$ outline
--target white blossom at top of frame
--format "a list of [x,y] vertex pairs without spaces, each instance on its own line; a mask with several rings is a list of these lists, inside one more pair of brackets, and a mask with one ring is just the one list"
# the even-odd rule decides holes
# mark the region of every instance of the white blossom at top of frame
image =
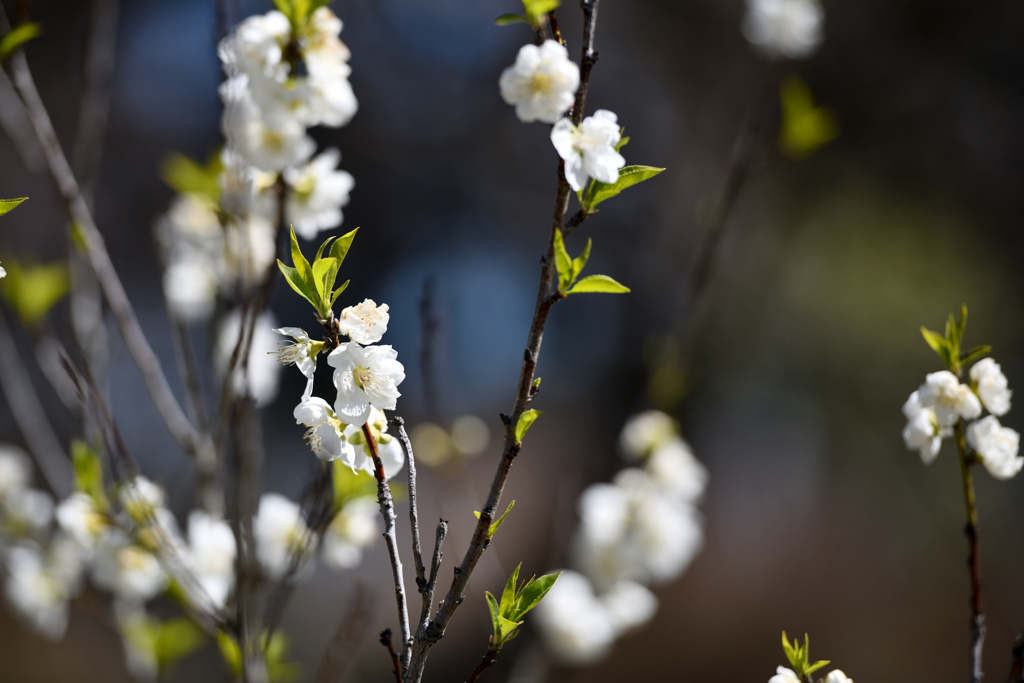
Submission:
[[320,397],[305,396],[292,412],[297,423],[310,427],[305,434],[306,442],[317,457],[325,462],[341,458],[347,465],[355,456],[353,446],[346,440],[343,434],[345,427],[336,417],[326,401]]
[[671,416],[659,410],[648,410],[630,417],[626,422],[620,434],[620,447],[625,454],[633,459],[644,458],[660,445],[678,434],[678,424]]
[[255,77],[269,78],[273,79],[287,75],[287,66],[283,59],[283,48],[290,38],[291,32],[290,23],[285,15],[277,11],[272,11],[266,14],[251,16],[241,22],[231,34],[222,40],[218,47],[218,54],[230,77],[236,71]]
[[83,549],[87,549],[91,553],[99,537],[109,524],[97,508],[92,498],[83,492],[77,492],[72,494],[58,505],[55,512],[56,521],[61,530],[78,543]]
[[168,578],[156,557],[146,549],[130,541],[126,535],[118,529],[110,528],[103,533],[97,544],[91,569],[91,579],[97,587],[110,591],[118,598],[133,603],[144,602],[154,597],[168,585]]
[[824,683],[853,683],[853,680],[846,676],[841,670],[835,669],[828,674],[824,680]]
[[[383,412],[375,408],[371,407],[369,415],[365,423],[369,425],[378,447],[378,455],[382,461],[385,477],[390,480],[401,470],[404,464],[404,453],[398,439],[387,433],[387,418]],[[350,425],[344,429],[344,437],[355,447],[350,461],[344,454],[340,460],[356,471],[360,470],[373,474],[375,470],[369,446],[366,442],[360,426]]]
[[823,40],[822,29],[825,14],[819,0],[748,0],[746,13],[742,22],[742,32],[748,41],[769,57],[782,57],[797,59],[810,55]]
[[342,333],[349,337],[352,341],[362,345],[378,343],[386,332],[389,321],[388,304],[376,305],[372,299],[366,299],[358,305],[344,308],[341,313],[339,322]]
[[967,442],[982,459],[982,463],[992,476],[998,479],[1008,480],[1014,477],[1024,465],[1024,459],[1018,456],[1020,437],[1019,433],[1010,428],[1003,427],[995,416],[990,415],[969,425],[966,432]]
[[26,622],[38,633],[51,640],[60,640],[63,636],[68,622],[68,596],[64,584],[49,572],[42,556],[36,548],[28,546],[15,546],[7,553],[5,566],[7,577],[5,584],[5,594],[9,603]]
[[1009,411],[1011,404],[1012,391],[1008,388],[1008,380],[1002,372],[1000,365],[991,358],[984,358],[976,363],[970,370],[970,376],[975,384],[977,393],[986,409],[994,415],[1003,416]]
[[0,445],[0,501],[12,491],[23,489],[27,487],[31,478],[31,467],[28,457],[23,450],[11,445]]
[[793,670],[780,666],[777,669],[777,673],[769,679],[768,683],[801,683],[801,681]]
[[706,487],[708,479],[707,469],[696,458],[687,442],[678,436],[673,436],[653,450],[643,466],[645,470],[659,486],[668,493],[685,502],[694,503],[700,499]]
[[338,38],[343,23],[328,7],[320,7],[313,13],[304,33],[300,38],[300,48],[308,75],[307,80],[314,95],[312,103],[312,119],[309,125],[321,124],[326,126],[337,127],[347,124],[358,110],[358,103],[348,79],[351,71],[348,62],[350,55],[349,48]]
[[[276,327],[274,317],[268,312],[262,314],[256,319],[247,362],[247,373],[242,372],[243,362],[240,358],[233,374],[233,385],[235,393],[251,396],[259,407],[265,407],[276,397],[281,366],[275,358],[276,346],[279,338],[273,331]],[[218,372],[222,377],[227,370],[241,331],[241,314],[237,309],[227,314],[221,324],[217,335],[214,360]]]
[[235,575],[236,542],[231,527],[222,519],[199,510],[195,510],[190,513],[188,521],[188,546],[185,554],[189,566],[194,573],[205,593],[216,607],[223,607],[234,585]]
[[279,334],[292,337],[295,341],[291,343],[284,341],[279,342],[275,358],[284,365],[294,364],[307,379],[312,379],[315,371],[317,354],[325,346],[323,342],[312,340],[303,329],[295,327],[285,327],[272,330]]
[[333,379],[337,392],[334,408],[339,419],[348,424],[358,426],[364,425],[370,415],[371,406],[381,410],[394,410],[400,395],[396,387],[405,379],[404,367],[397,360],[397,353],[390,345],[369,346],[363,347],[355,341],[341,344],[328,355],[328,363],[335,368]]
[[318,233],[341,226],[343,219],[341,208],[349,203],[349,195],[355,184],[353,176],[345,171],[337,170],[341,152],[333,148],[324,151],[303,166],[286,169],[283,177],[292,190],[287,195],[285,207],[287,221],[294,227],[296,234],[307,240],[313,240]]
[[564,570],[551,589],[533,612],[534,620],[541,634],[545,646],[555,660],[562,664],[573,666],[583,666],[595,663],[608,653],[617,635],[616,626],[607,609],[595,595],[592,586],[585,576],[574,571]]
[[297,553],[301,555],[299,567],[294,579],[300,579],[305,574],[301,570],[307,566],[313,549],[312,544],[314,540],[298,505],[282,495],[275,493],[265,493],[261,498],[256,516],[253,521],[253,532],[256,544],[256,554],[264,573],[271,579],[279,579],[285,576],[291,565],[293,555]]
[[564,161],[565,177],[574,191],[581,191],[591,177],[603,183],[613,183],[617,181],[620,169],[625,165],[625,159],[615,149],[620,141],[621,134],[616,115],[608,110],[597,110],[595,114],[584,119],[578,128],[567,118],[560,119],[552,128],[551,139],[556,150]]
[[514,65],[505,69],[499,80],[501,96],[507,104],[516,106],[516,116],[523,122],[541,121],[552,125],[574,104],[574,96],[580,84],[579,67],[569,59],[567,49],[556,41],[548,39],[540,46],[529,44],[523,46],[519,51]]
[[641,584],[631,581],[619,581],[598,597],[609,615],[618,635],[640,628],[650,621],[658,610],[658,599],[650,590]]
[[229,147],[240,155],[244,161],[262,171],[278,172],[306,161],[315,152],[315,143],[306,133],[305,125],[295,117],[276,117],[270,121],[252,98],[247,75],[238,75],[227,80],[220,87],[221,98],[224,105],[222,120],[222,131]]
[[217,272],[210,262],[199,253],[192,258],[180,258],[168,264],[163,276],[163,286],[168,306],[175,317],[186,322],[199,322],[207,320],[214,312],[219,283]]
[[956,376],[947,370],[926,375],[926,380],[917,391],[919,404],[924,408],[930,408],[934,411],[939,427],[949,427],[955,424],[959,418],[971,420],[981,416],[981,404],[978,398],[968,386],[960,383]]
[[377,500],[372,497],[359,497],[348,501],[332,522],[323,538],[323,561],[329,567],[337,570],[354,569],[361,562],[364,549],[380,536],[380,514]]
[[48,493],[37,489],[21,488],[8,492],[0,502],[0,523],[7,537],[16,539],[33,538],[40,539],[46,536],[53,518],[55,504],[53,497]]

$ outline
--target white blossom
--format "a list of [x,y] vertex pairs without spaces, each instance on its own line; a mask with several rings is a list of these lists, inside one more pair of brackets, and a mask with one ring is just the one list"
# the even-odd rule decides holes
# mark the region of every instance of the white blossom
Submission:
[[287,75],[287,67],[283,60],[283,47],[289,39],[291,30],[287,17],[277,10],[261,15],[253,15],[239,23],[234,32],[223,40],[218,47],[218,53],[222,62],[237,71],[253,77],[259,77],[273,79]]
[[386,303],[377,306],[373,300],[367,299],[357,305],[344,308],[341,313],[339,322],[342,332],[354,342],[365,345],[379,342],[386,331],[389,320],[389,307]]
[[824,680],[824,683],[853,683],[853,680],[846,676],[845,673],[837,669],[829,673]]
[[685,502],[694,503],[700,499],[706,487],[708,479],[707,469],[695,457],[688,443],[678,436],[674,436],[663,442],[652,451],[644,464],[644,469],[659,487],[676,498]]
[[107,522],[96,506],[92,498],[85,493],[77,492],[72,494],[58,505],[55,514],[57,522],[61,530],[80,545],[84,549],[88,549],[90,554],[103,530],[108,526]]
[[315,371],[317,355],[324,346],[324,342],[315,341],[311,339],[305,331],[300,328],[292,327],[284,327],[272,330],[276,333],[292,337],[295,341],[291,343],[284,341],[279,343],[276,359],[284,365],[294,364],[306,378],[312,380]]
[[125,483],[119,492],[119,499],[128,516],[137,524],[144,526],[150,523],[156,515],[157,511],[165,505],[165,495],[163,489],[144,476],[139,475]]
[[186,555],[189,565],[205,592],[215,606],[223,608],[234,585],[235,575],[236,541],[230,526],[222,519],[199,510],[195,510],[190,513],[188,521],[188,546]]
[[167,586],[168,578],[156,557],[148,550],[130,541],[126,535],[118,529],[110,528],[103,533],[96,547],[91,575],[93,582],[100,588],[111,591],[116,597],[129,602],[143,602],[152,598]]
[[378,502],[375,498],[363,496],[348,501],[332,522],[323,539],[323,557],[325,565],[337,570],[351,569],[359,565],[363,551],[380,535]]
[[1012,392],[1008,387],[1008,380],[1002,372],[1000,365],[990,358],[984,358],[976,363],[970,370],[970,376],[976,387],[977,393],[985,407],[992,415],[1003,416],[1009,411],[1011,402]]
[[[378,455],[382,461],[385,477],[391,480],[404,466],[404,452],[398,440],[387,432],[387,418],[383,412],[371,407],[369,415],[365,423],[369,426],[378,447]],[[354,472],[360,470],[373,474],[375,470],[369,445],[366,442],[361,426],[351,425],[345,428],[344,437],[355,447],[349,460],[346,454],[341,457],[342,462],[351,467]]]
[[0,445],[0,500],[7,496],[10,492],[26,488],[31,480],[31,468],[28,457],[21,449],[11,445]]
[[958,419],[971,420],[981,416],[981,405],[979,399],[968,386],[961,384],[955,375],[947,370],[928,374],[925,383],[921,385],[917,392],[920,405],[924,408],[930,408],[934,411],[939,427],[949,427],[955,424]]
[[634,459],[644,458],[664,442],[678,434],[678,426],[675,420],[667,414],[659,410],[649,410],[630,417],[624,425],[620,434],[620,446],[623,452]]
[[18,546],[10,550],[6,558],[7,579],[5,585],[5,594],[9,602],[23,619],[27,621],[36,632],[52,640],[60,640],[64,635],[68,619],[68,597],[65,585],[48,570],[40,553],[34,547]]
[[326,401],[318,397],[308,396],[294,409],[293,415],[297,423],[308,427],[305,438],[312,451],[321,460],[328,461],[340,458],[349,463],[355,456],[353,447],[345,438],[343,434],[345,427],[336,417]]
[[[306,523],[298,505],[282,495],[275,493],[265,493],[261,498],[256,516],[253,521],[253,534],[255,538],[257,557],[264,572],[270,579],[281,579],[290,569],[293,554],[300,554],[299,568],[306,566],[311,555],[312,533]],[[296,573],[296,578],[303,576],[301,571]]]
[[605,183],[613,183],[617,181],[620,169],[625,165],[625,159],[616,151],[621,135],[615,114],[606,110],[597,110],[594,115],[584,119],[578,128],[567,118],[560,119],[552,128],[551,139],[556,150],[564,161],[565,177],[574,191],[582,190],[590,177]]
[[563,664],[581,666],[595,663],[608,653],[618,633],[616,626],[607,608],[594,594],[593,589],[586,577],[574,571],[566,570],[560,576],[546,596],[534,610],[535,622],[543,635],[544,643],[554,659]]
[[[243,359],[239,358],[233,374],[233,388],[236,393],[252,396],[259,408],[268,405],[276,396],[278,389],[280,365],[276,360],[275,351],[279,339],[274,332],[275,324],[273,316],[269,313],[263,313],[256,320],[249,351],[248,361],[245,365],[248,372],[242,373]],[[227,314],[219,327],[214,356],[215,366],[221,376],[226,372],[238,341],[241,328],[241,313],[237,309]]]
[[308,74],[307,81],[313,95],[309,125],[319,124],[332,127],[343,126],[349,122],[358,109],[358,103],[348,79],[351,70],[347,62],[351,53],[338,36],[342,28],[342,21],[327,7],[320,7],[312,14],[300,42],[302,54]]
[[822,41],[823,8],[818,0],[748,0],[746,13],[742,22],[742,32],[748,41],[771,58],[779,56],[796,59],[808,56]]
[[337,170],[341,152],[332,148],[323,152],[301,167],[285,169],[284,178],[290,187],[285,205],[286,217],[298,235],[308,240],[314,239],[318,233],[338,227],[343,221],[341,208],[348,203],[350,193],[354,186],[354,178],[346,171]]
[[216,271],[205,258],[198,254],[193,258],[183,258],[170,263],[164,272],[163,281],[165,295],[171,311],[176,318],[189,322],[202,321],[208,319],[214,310],[218,288],[218,279]]
[[934,461],[941,447],[942,438],[951,435],[951,429],[947,427],[940,427],[934,409],[922,407],[919,397],[919,391],[914,391],[902,407],[903,412],[908,421],[902,434],[906,447],[910,450],[918,450],[922,461],[926,466]]
[[220,86],[221,99],[224,105],[222,120],[222,131],[229,147],[236,152],[250,165],[267,172],[278,172],[306,161],[315,150],[315,142],[307,135],[305,126],[298,118],[282,116],[269,120],[254,100],[249,79],[245,74],[231,77]]
[[968,443],[982,459],[982,463],[993,477],[1005,480],[1013,478],[1024,465],[1024,459],[1018,456],[1020,436],[1015,430],[1003,427],[995,416],[990,415],[969,425],[966,434]]
[[388,345],[362,347],[356,341],[341,344],[328,355],[328,363],[335,368],[333,379],[337,392],[334,408],[339,419],[350,425],[360,426],[366,422],[370,414],[371,406],[381,410],[394,410],[400,394],[396,388],[405,378],[404,367],[397,360],[397,353]]
[[638,629],[651,620],[657,611],[658,605],[658,599],[650,590],[641,584],[631,581],[621,581],[616,583],[598,597],[605,608],[616,630],[617,635]]
[[27,537],[42,538],[46,535],[53,518],[54,506],[54,500],[50,494],[41,490],[25,488],[20,488],[8,492],[4,497],[0,506],[2,513],[2,525],[5,532],[15,538],[23,538]]
[[580,84],[579,67],[569,59],[567,49],[556,41],[548,39],[540,46],[527,44],[520,49],[514,65],[504,70],[499,80],[500,93],[505,102],[516,107],[516,115],[523,122],[541,121],[552,125],[574,104],[574,96]]
[[802,683],[801,681],[794,671],[785,667],[778,666],[776,675],[771,677],[767,683]]

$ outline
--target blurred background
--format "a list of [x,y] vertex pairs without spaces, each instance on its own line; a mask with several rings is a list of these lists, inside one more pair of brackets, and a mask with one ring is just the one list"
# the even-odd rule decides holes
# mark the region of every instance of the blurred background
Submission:
[[[825,43],[810,60],[780,65],[782,74],[799,74],[838,123],[839,137],[798,162],[769,145],[756,159],[721,242],[700,317],[688,283],[706,209],[722,184],[746,110],[766,66],[739,33],[742,0],[603,0],[588,107],[614,110],[631,139],[626,162],[666,167],[667,172],[607,203],[568,240],[573,254],[594,238],[590,272],[604,272],[633,288],[629,296],[576,297],[555,308],[544,340],[537,422],[505,492],[518,503],[470,583],[470,596],[431,657],[427,681],[464,680],[485,650],[489,624],[482,591],[496,591],[519,560],[528,575],[564,566],[579,492],[619,470],[618,431],[629,415],[652,406],[669,409],[711,474],[704,503],[706,546],[682,579],[657,591],[662,607],[647,629],[621,640],[607,662],[584,672],[552,670],[547,680],[767,680],[784,661],[779,632],[812,634],[813,657],[829,659],[857,681],[959,680],[967,671],[969,609],[962,497],[955,451],[950,443],[928,469],[901,442],[901,403],[939,363],[917,332],[920,324],[939,330],[950,311],[970,306],[967,345],[991,344],[1013,388],[1024,386],[1024,237],[1024,4],[1015,1],[899,0],[826,1]],[[362,227],[345,267],[350,304],[369,297],[392,306],[388,338],[408,370],[397,413],[412,423],[476,414],[490,425],[492,442],[479,457],[421,469],[421,517],[452,520],[441,584],[463,551],[500,447],[498,412],[511,407],[554,198],[557,161],[545,124],[522,125],[499,97],[496,79],[531,35],[525,26],[494,27],[493,18],[519,9],[513,0],[338,0],[331,5],[344,22],[360,111],[345,129],[313,131],[321,145],[337,146],[356,183],[343,228]],[[213,0],[130,0],[121,3],[109,129],[96,188],[96,217],[147,334],[174,380],[177,376],[152,239],[152,223],[172,198],[157,169],[172,150],[203,160],[220,145],[216,8]],[[338,575],[322,569],[298,590],[284,620],[294,656],[311,676],[342,613],[362,584],[376,608],[350,680],[391,681],[390,664],[375,635],[394,622],[384,545],[377,543],[357,571]],[[998,681],[1008,670],[1013,637],[1024,627],[1024,477],[1001,483],[978,471],[984,593],[989,626],[985,672]],[[76,609],[64,642],[54,645],[29,634],[0,607],[0,679],[15,681],[127,680],[119,638]],[[74,143],[88,2],[34,0],[31,15],[46,31],[26,47],[29,61],[65,148]],[[191,467],[173,443],[113,328],[112,406],[129,448],[182,514],[190,507]],[[48,176],[27,172],[9,140],[0,138],[0,196],[32,198],[0,224],[0,258],[65,258],[66,215]],[[267,488],[297,498],[315,466],[290,415],[302,378],[287,371],[278,400],[265,413]],[[506,648],[488,680],[536,680],[536,640],[527,634]],[[271,306],[281,325],[314,325],[308,310],[279,280]],[[224,680],[213,644],[177,668],[175,680]],[[580,12],[571,0],[558,13],[571,55],[579,60]],[[657,382],[666,339],[693,352]],[[75,421],[53,396],[44,396],[64,439],[74,437]],[[0,407],[0,441],[21,442],[6,404]],[[239,16],[270,10],[270,1],[244,0]],[[435,331],[425,335],[421,305],[425,297]],[[1024,430],[1020,411],[1010,411],[1002,423]],[[204,329],[192,329],[201,353],[210,347]]]

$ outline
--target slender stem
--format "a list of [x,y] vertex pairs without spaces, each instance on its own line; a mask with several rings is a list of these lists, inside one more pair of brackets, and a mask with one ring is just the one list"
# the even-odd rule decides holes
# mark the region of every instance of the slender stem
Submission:
[[422,603],[420,619],[417,628],[417,635],[429,626],[432,604],[437,582],[439,570],[442,558],[442,547],[448,528],[448,523],[442,519],[437,524],[434,550],[431,563],[430,573],[422,594]]
[[982,597],[979,559],[978,516],[975,495],[970,468],[974,460],[968,455],[962,419],[955,426],[954,430],[959,452],[965,504],[966,521],[965,530],[969,547],[968,564],[970,570],[971,588],[970,600],[972,613],[971,624],[970,670],[972,683],[980,683],[983,676],[982,665],[982,654],[986,629],[985,618],[982,607]]
[[494,648],[493,646],[488,648],[481,660],[477,666],[467,679],[465,683],[473,683],[491,666],[496,662],[498,654],[501,648]]
[[396,599],[402,639],[401,667],[397,672],[401,681],[401,673],[408,664],[412,642],[401,559],[398,548],[393,500],[378,450],[377,443],[369,424],[365,423],[361,428],[374,464],[374,473],[378,483],[378,500],[385,527],[384,536],[386,541],[393,572]]
[[426,576],[422,556],[420,527],[418,517],[416,475],[415,459],[412,447],[404,425],[404,420],[399,416],[394,416],[390,421],[391,426],[395,427],[398,438],[406,457],[408,477],[409,497],[409,514],[413,551],[413,557],[418,591],[423,594],[426,588]]
[[1016,636],[1012,654],[1013,658],[1010,673],[1008,679],[1008,683],[1020,683],[1024,678],[1024,632]]
[[395,677],[397,683],[403,683],[402,668],[401,662],[392,642],[392,632],[389,627],[380,633],[380,643],[386,647],[392,660],[393,666],[393,670]]

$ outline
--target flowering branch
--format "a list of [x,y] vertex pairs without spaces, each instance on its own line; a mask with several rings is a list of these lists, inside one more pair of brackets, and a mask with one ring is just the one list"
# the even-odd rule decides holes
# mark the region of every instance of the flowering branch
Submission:
[[982,598],[980,577],[978,531],[978,516],[972,477],[970,469],[975,459],[967,453],[967,446],[964,434],[963,419],[960,419],[954,427],[955,437],[959,452],[967,521],[965,528],[969,549],[968,562],[971,580],[971,610],[972,608],[970,657],[971,663],[971,683],[980,683],[983,676],[982,667],[982,654],[986,630],[985,617],[982,610]]

